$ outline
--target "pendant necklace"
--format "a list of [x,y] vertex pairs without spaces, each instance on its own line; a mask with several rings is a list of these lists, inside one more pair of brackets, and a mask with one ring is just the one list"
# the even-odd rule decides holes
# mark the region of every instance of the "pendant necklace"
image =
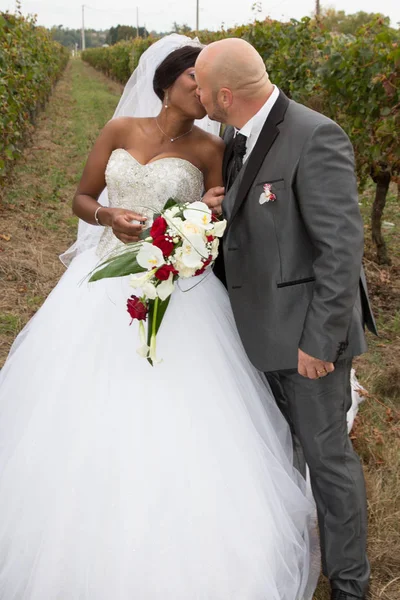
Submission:
[[174,138],[172,138],[165,133],[159,124],[157,118],[155,118],[156,124],[161,133],[166,137],[169,138],[171,143],[172,143],[181,138],[189,134],[193,129],[193,124],[190,130]]

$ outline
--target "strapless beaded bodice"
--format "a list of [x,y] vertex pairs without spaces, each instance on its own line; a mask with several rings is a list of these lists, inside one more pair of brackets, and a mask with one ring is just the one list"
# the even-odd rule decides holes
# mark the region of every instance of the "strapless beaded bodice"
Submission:
[[[129,209],[148,218],[146,225],[151,222],[155,213],[160,212],[168,199],[172,197],[183,202],[192,202],[200,199],[203,191],[204,183],[203,176],[200,170],[187,160],[181,158],[169,157],[158,159],[146,165],[141,164],[127,151],[123,149],[115,149],[111,155],[106,170],[106,180],[110,207]],[[97,254],[102,257],[123,244],[114,235],[111,228],[106,227],[97,248]]]

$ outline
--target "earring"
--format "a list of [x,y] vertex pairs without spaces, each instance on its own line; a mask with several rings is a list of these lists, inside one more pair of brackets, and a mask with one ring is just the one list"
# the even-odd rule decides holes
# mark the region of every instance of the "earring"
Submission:
[[165,101],[165,105],[164,105],[167,110],[168,106],[168,92],[166,92]]

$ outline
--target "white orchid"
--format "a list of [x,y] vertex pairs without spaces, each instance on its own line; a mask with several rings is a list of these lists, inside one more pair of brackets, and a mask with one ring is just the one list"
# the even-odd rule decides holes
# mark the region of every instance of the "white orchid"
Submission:
[[207,258],[208,254],[207,250],[206,243],[202,235],[192,235],[184,239],[182,246],[182,261],[184,265],[190,268],[200,268],[202,265],[202,259]]
[[156,288],[157,294],[161,301],[163,301],[167,299],[172,293],[174,291],[175,285],[173,281],[173,275],[171,272],[168,279],[161,282]]
[[182,246],[176,250],[175,255],[175,261],[174,265],[179,274],[180,278],[189,278],[193,276],[197,269],[198,268],[190,268],[185,265],[182,260],[183,254]]
[[164,264],[165,262],[162,251],[157,247],[152,244],[145,242],[144,241],[137,255],[136,259],[138,264],[144,268],[151,270],[158,268]]
[[183,213],[186,220],[193,222],[200,226],[204,229],[211,229],[213,226],[211,222],[212,218],[212,212],[210,208],[204,203],[200,201],[192,202],[189,207]]
[[182,225],[180,231],[181,235],[182,233],[184,238],[192,235],[202,235],[204,231],[204,228],[199,225],[195,222],[193,221],[187,220],[182,223]]

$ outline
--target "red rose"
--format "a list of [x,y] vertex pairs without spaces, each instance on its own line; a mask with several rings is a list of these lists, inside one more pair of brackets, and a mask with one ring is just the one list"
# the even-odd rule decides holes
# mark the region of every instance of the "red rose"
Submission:
[[147,315],[148,311],[148,307],[136,296],[132,295],[127,301],[127,310],[130,315],[132,319],[131,325],[134,319],[141,320],[146,320]]
[[167,240],[165,236],[161,236],[156,238],[153,240],[153,245],[159,248],[163,253],[164,257],[166,257],[170,256],[173,251],[174,247],[174,246],[173,242]]
[[215,222],[219,221],[219,217],[216,214],[212,213],[211,218],[211,222]]
[[207,239],[207,242],[213,242],[214,240],[214,236],[210,235],[208,235],[206,239]]
[[211,254],[208,259],[204,260],[203,261],[203,267],[202,267],[195,272],[195,276],[202,275],[205,271],[207,267],[211,264],[212,260],[213,260]]
[[171,265],[163,264],[155,273],[155,275],[159,280],[164,281],[168,279],[171,272],[172,273],[177,274],[177,272],[175,268]]
[[151,237],[154,239],[165,234],[167,227],[167,223],[163,217],[160,216],[155,219],[151,228],[150,233]]

